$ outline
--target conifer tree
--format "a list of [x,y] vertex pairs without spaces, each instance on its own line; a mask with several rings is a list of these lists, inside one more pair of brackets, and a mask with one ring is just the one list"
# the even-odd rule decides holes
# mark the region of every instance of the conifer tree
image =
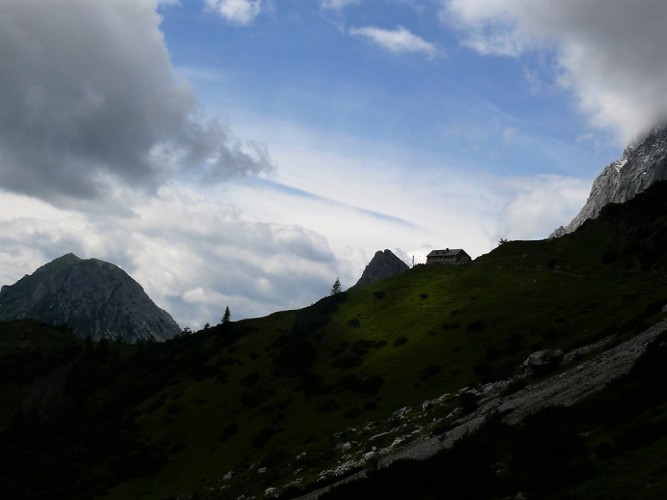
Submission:
[[333,285],[331,290],[330,295],[335,295],[341,293],[342,289],[341,284],[339,278],[336,278],[336,280]]
[[229,306],[227,306],[223,315],[221,322],[222,325],[226,325],[230,323],[231,317]]

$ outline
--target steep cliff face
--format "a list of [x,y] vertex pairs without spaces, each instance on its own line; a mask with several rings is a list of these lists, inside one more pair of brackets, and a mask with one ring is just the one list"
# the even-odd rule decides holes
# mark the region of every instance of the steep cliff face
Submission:
[[161,341],[171,338],[180,333],[180,328],[167,312],[158,308],[145,293],[140,285],[115,265],[95,259],[83,260],[72,254],[68,254],[45,265],[10,286],[3,286],[0,292],[0,320],[34,318],[49,324],[66,324],[78,337],[98,340],[102,338],[121,339],[127,342],[135,342],[139,340],[154,340]]
[[597,217],[602,207],[609,203],[622,203],[632,198],[659,180],[667,180],[667,126],[653,131],[640,142],[626,149],[622,158],[608,165],[594,181],[588,200],[577,216],[565,227],[560,227],[552,233],[551,237],[558,237],[574,231],[586,220]]
[[396,275],[406,271],[410,268],[400,259],[388,249],[385,250],[376,252],[373,258],[366,267],[361,277],[353,287],[362,287]]

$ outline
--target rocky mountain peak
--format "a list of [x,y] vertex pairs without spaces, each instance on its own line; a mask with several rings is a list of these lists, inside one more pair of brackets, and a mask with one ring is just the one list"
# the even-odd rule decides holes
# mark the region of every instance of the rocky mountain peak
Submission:
[[601,208],[609,203],[622,203],[632,198],[659,180],[667,180],[667,126],[663,126],[652,131],[641,140],[630,146],[625,150],[622,158],[609,164],[594,181],[588,200],[577,216],[566,226],[562,226],[553,232],[551,236],[556,237],[573,232],[588,219],[597,218]]
[[0,292],[0,320],[31,318],[53,325],[67,325],[77,337],[98,340],[102,338],[121,339],[127,342],[135,342],[139,340],[154,340],[161,341],[171,338],[180,333],[180,327],[167,312],[158,308],[146,294],[141,286],[121,269],[113,264],[96,259],[82,259],[70,253],[39,267],[32,275],[27,275],[11,286],[3,286]]
[[354,287],[362,287],[388,278],[404,272],[408,270],[409,266],[388,249],[382,251],[378,251],[366,267],[362,275]]

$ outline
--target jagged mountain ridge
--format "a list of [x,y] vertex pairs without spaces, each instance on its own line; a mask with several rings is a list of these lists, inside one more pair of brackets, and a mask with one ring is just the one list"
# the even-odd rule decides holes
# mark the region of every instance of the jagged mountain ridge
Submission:
[[573,232],[587,220],[597,217],[602,207],[610,203],[622,203],[632,198],[659,180],[667,180],[667,126],[655,129],[642,140],[626,149],[622,158],[608,165],[594,181],[587,202],[578,214],[567,226],[558,228],[552,233],[551,237],[557,237]]
[[146,294],[141,286],[121,269],[113,264],[96,259],[82,259],[70,253],[42,266],[30,275],[26,275],[12,286],[3,286],[0,292],[0,320],[10,320],[28,318],[37,319],[51,325],[67,325],[77,337],[98,340],[102,338],[119,339],[128,342],[135,342],[139,340],[154,340],[161,341],[171,338],[180,333],[180,327],[167,312],[157,307]]
[[372,284],[377,282],[400,274],[408,270],[409,266],[388,249],[382,251],[377,251],[372,259],[366,267],[360,278],[354,286],[358,288]]

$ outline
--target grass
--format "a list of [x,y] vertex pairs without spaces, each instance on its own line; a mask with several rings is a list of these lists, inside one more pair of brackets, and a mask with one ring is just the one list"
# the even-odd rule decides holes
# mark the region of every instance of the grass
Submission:
[[[323,456],[336,442],[330,437],[337,431],[373,420],[383,420],[401,406],[417,406],[423,401],[460,388],[520,371],[520,364],[531,351],[549,347],[569,348],[611,334],[630,334],[658,317],[645,315],[651,304],[665,299],[665,290],[654,274],[594,273],[588,268],[586,280],[544,268],[497,269],[497,264],[492,259],[464,268],[422,267],[373,287],[352,292],[335,306],[335,312],[319,315],[317,304],[311,309],[317,325],[310,330],[305,325],[298,341],[311,345],[316,358],[306,372],[318,381],[313,391],[307,395],[302,377],[275,377],[273,361],[282,348],[270,346],[289,329],[290,320],[295,321],[296,312],[280,317],[282,327],[267,322],[236,342],[232,353],[228,347],[207,361],[213,367],[222,359],[236,360],[224,369],[229,373],[226,384],[210,377],[196,383],[186,377],[172,387],[170,392],[183,393],[178,402],[185,410],[169,418],[167,406],[136,419],[151,441],[183,442],[185,451],[170,455],[168,465],[149,482],[160,485],[149,496],[185,491],[221,478],[228,470],[242,470],[228,485],[249,492],[261,492],[263,483],[247,467],[260,464],[272,451],[281,450],[289,460],[272,468],[276,477],[292,477],[289,462],[304,450],[312,457]],[[352,375],[363,381],[375,376],[383,382],[371,395],[349,389],[340,381]],[[223,443],[216,442],[218,434],[230,422],[238,423],[239,431]],[[137,485],[130,483],[111,491],[110,498],[130,498]],[[243,394],[264,391],[266,398],[256,405],[243,404]],[[277,429],[264,446],[253,446],[254,439],[265,429]],[[343,369],[332,366],[335,360],[346,356],[359,358],[357,364]],[[256,373],[259,380],[249,388],[241,382]],[[320,411],[329,401],[336,403],[332,411]],[[425,378],[424,369],[435,366],[440,368]],[[380,345],[355,351],[354,345]],[[454,319],[461,327],[447,329]],[[253,352],[259,355],[249,362]],[[205,406],[196,402],[205,398]]]
[[[457,390],[522,372],[521,363],[532,351],[548,348],[569,350],[609,337],[614,343],[631,336],[661,318],[660,308],[667,303],[665,252],[649,252],[661,248],[660,209],[667,213],[664,193],[650,194],[645,208],[630,204],[625,212],[614,207],[575,233],[557,240],[508,242],[467,266],[421,266],[377,284],[328,297],[307,308],[219,326],[162,344],[89,346],[71,341],[49,328],[40,326],[31,349],[21,343],[26,324],[0,324],[0,353],[5,367],[23,366],[34,357],[47,360],[43,376],[57,363],[72,362],[74,371],[63,392],[60,418],[48,423],[41,445],[28,444],[37,422],[10,425],[10,418],[38,373],[30,371],[1,381],[0,394],[9,403],[0,415],[5,449],[22,453],[23,459],[4,477],[30,475],[19,464],[32,462],[35,469],[63,458],[65,452],[54,444],[71,438],[65,454],[77,468],[57,470],[61,479],[87,477],[72,491],[105,493],[105,498],[161,498],[197,492],[201,497],[259,495],[270,485],[284,485],[300,477],[304,484],[314,480],[321,469],[335,464],[339,456],[331,451],[348,435],[345,430],[374,421],[385,425],[392,412]],[[613,477],[627,463],[617,455],[600,469],[601,477]],[[96,428],[114,438],[113,450],[95,452]],[[631,452],[644,461],[662,450],[661,440]],[[130,455],[151,465],[134,473],[118,465]],[[21,496],[20,481],[5,480],[16,496]],[[583,495],[596,484],[583,481],[579,486]],[[641,233],[617,229],[642,226]],[[232,470],[235,476],[226,482],[223,477]],[[55,480],[46,474],[42,485]]]

